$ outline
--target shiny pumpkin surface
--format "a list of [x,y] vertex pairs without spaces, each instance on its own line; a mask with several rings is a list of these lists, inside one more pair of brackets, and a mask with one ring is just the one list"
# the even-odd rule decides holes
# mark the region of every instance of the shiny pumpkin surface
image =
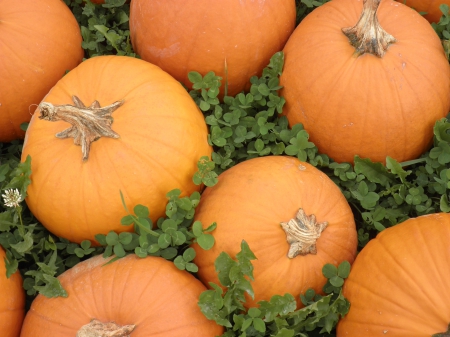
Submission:
[[[245,306],[251,306],[262,300],[269,300],[272,295],[290,293],[297,299],[310,287],[319,293],[326,281],[322,273],[323,264],[330,263],[336,265],[345,260],[352,262],[356,253],[357,239],[353,215],[345,198],[336,185],[323,173],[309,164],[302,162],[295,158],[279,156],[270,156],[247,160],[238,164],[221,174],[216,185],[205,189],[195,214],[195,220],[200,220],[205,228],[215,221],[218,227],[211,233],[217,241],[211,250],[203,250],[194,245],[197,255],[194,261],[199,267],[198,276],[204,283],[211,282],[219,283],[214,267],[215,258],[223,251],[234,257],[239,252],[241,241],[245,240],[258,259],[253,261],[255,280],[252,284],[255,294],[255,300],[248,299]],[[292,259],[287,257],[289,246],[285,233],[280,224],[294,218],[299,208],[303,208],[307,215],[315,215],[318,222],[328,221],[328,226],[321,234],[317,241],[317,254],[299,255]]]
[[449,287],[450,271],[450,214],[441,213],[423,216],[409,220],[385,230],[367,244],[358,255],[352,267],[350,274],[343,287],[343,294],[351,302],[350,311],[337,325],[337,337],[370,337],[381,336],[408,337],[430,337],[434,334],[447,332],[450,321],[450,291]]
[[159,66],[187,86],[192,87],[187,75],[191,71],[196,71],[204,75],[211,70],[223,78],[221,92],[222,97],[226,82],[228,95],[233,96],[241,91],[250,87],[249,79],[253,76],[260,76],[273,54],[281,50],[294,29],[296,17],[295,0],[273,0],[269,1],[253,0],[229,0],[217,2],[216,0],[159,0],[155,1],[132,0],[130,11],[130,33],[134,49],[144,59]]
[[22,278],[19,272],[16,272],[7,279],[6,272],[5,262],[4,260],[6,256],[4,249],[0,246],[0,331],[2,337],[17,337],[19,336],[24,316],[25,308],[25,292],[22,286]]
[[36,106],[48,92],[65,73],[79,64],[84,56],[81,46],[82,38],[78,24],[68,7],[60,0],[24,0],[18,1],[0,0],[0,135],[0,142],[7,142],[24,137],[25,132],[19,128],[21,124],[29,121]]
[[94,240],[95,235],[100,233],[107,234],[111,229],[117,232],[133,230],[132,226],[121,226],[121,218],[127,214],[121,202],[120,192],[122,192],[127,206],[131,212],[136,204],[148,206],[153,221],[164,215],[167,202],[166,193],[176,188],[180,189],[183,195],[189,195],[201,188],[192,182],[199,158],[211,155],[211,148],[207,142],[207,128],[202,115],[194,102],[184,88],[169,75],[156,66],[135,58],[118,56],[102,56],[89,59],[67,74],[45,97],[45,101],[55,104],[73,104],[70,97],[76,94],[87,107],[96,99],[102,107],[123,99],[125,103],[112,114],[113,121],[111,128],[120,135],[118,139],[103,137],[92,143],[88,160],[82,161],[81,147],[74,144],[73,138],[59,139],[54,136],[71,125],[65,121],[50,122],[39,118],[39,109],[35,112],[26,135],[22,156],[23,161],[29,154],[32,159],[32,181],[28,189],[27,205],[44,226],[56,235],[77,242],[87,239]]
[[319,150],[338,162],[353,162],[355,155],[383,163],[388,155],[400,162],[417,158],[432,145],[434,123],[447,115],[450,107],[450,69],[440,41],[430,24],[417,13],[401,3],[389,0],[382,0],[377,13],[380,26],[396,39],[382,58],[369,54],[355,56],[355,49],[340,29],[356,25],[362,11],[363,0],[335,0],[327,3],[316,9],[303,20],[291,36],[285,47],[285,66],[279,83],[284,86],[280,94],[286,98],[285,113],[291,126],[297,123],[302,123]]
[[45,337],[49,336],[74,337],[81,327],[96,319],[104,323],[112,321],[119,325],[136,325],[131,334],[132,337],[173,337],[177,336],[198,337],[210,337],[222,334],[222,327],[204,317],[197,305],[198,296],[206,289],[192,274],[177,269],[173,263],[158,257],[139,258],[134,255],[129,255],[104,266],[107,261],[101,255],[91,258],[78,264],[58,277],[69,297],[47,298],[41,295],[36,298],[26,316],[20,337]]

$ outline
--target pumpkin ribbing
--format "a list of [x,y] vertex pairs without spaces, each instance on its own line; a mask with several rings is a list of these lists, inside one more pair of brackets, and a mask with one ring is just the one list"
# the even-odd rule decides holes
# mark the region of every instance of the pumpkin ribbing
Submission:
[[418,14],[406,6],[394,1],[382,0],[376,13],[380,26],[397,40],[389,46],[382,58],[369,53],[359,54],[341,29],[355,25],[361,17],[363,1],[338,0],[328,2],[308,14],[291,36],[284,49],[285,63],[279,84],[283,86],[280,93],[286,100],[284,111],[291,127],[301,122],[320,152],[327,154],[335,161],[353,163],[355,155],[384,163],[388,155],[400,162],[417,158],[429,148],[433,141],[433,126],[436,121],[446,116],[450,108],[450,68],[439,39],[429,23]]

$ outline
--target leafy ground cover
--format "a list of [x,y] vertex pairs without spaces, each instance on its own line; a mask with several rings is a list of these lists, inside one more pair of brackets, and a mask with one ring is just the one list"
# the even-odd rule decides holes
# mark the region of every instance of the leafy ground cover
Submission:
[[[450,168],[450,123],[446,118],[435,123],[434,130],[434,143],[431,149],[416,160],[400,163],[389,157],[384,165],[360,158],[355,158],[355,165],[334,163],[326,154],[319,153],[300,123],[289,130],[287,119],[280,116],[285,100],[278,95],[280,74],[283,68],[283,54],[279,52],[274,55],[260,78],[252,77],[250,93],[227,97],[221,103],[217,97],[221,79],[212,73],[202,76],[194,70],[189,76],[194,88],[189,93],[201,110],[210,129],[209,141],[214,147],[212,159],[202,158],[198,163],[198,171],[193,178],[196,184],[214,185],[220,173],[238,163],[258,156],[275,155],[290,155],[310,163],[325,172],[341,189],[351,206],[357,221],[359,249],[379,232],[411,217],[438,212],[449,212]],[[178,268],[195,273],[198,268],[193,262],[196,253],[188,245],[195,240],[206,250],[214,244],[212,233],[216,225],[212,224],[205,230],[192,220],[201,195],[197,193],[180,198],[180,190],[173,190],[167,194],[166,217],[159,219],[154,230],[149,219],[149,211],[145,205],[138,205],[122,219],[122,225],[135,227],[133,233],[97,235],[98,247],[93,247],[89,241],[76,244],[55,236],[48,232],[27,209],[23,200],[30,181],[30,158],[20,164],[22,140],[6,144],[0,144],[0,186],[5,203],[0,204],[0,243],[7,251],[7,273],[11,274],[19,268],[23,276],[29,305],[38,292],[50,297],[67,295],[56,278],[62,272],[90,256],[102,254],[106,257],[114,254],[119,258],[132,252],[142,257],[149,255],[161,256],[174,262]],[[333,334],[335,324],[348,309],[349,303],[341,294],[341,287],[350,270],[348,262],[337,267],[325,265],[322,272],[329,280],[322,296],[308,290],[301,298],[306,307],[295,311],[295,299],[289,294],[280,294],[256,308],[245,310],[242,304],[245,292],[251,295],[252,261],[255,257],[244,241],[236,258],[223,254],[216,261],[220,281],[227,291],[216,285],[199,297],[199,306],[205,315],[227,328],[225,336],[316,336]],[[101,6],[76,0],[65,0],[80,24],[86,58],[108,54],[116,54],[137,57],[131,46],[128,25],[129,5],[123,0],[109,0]],[[446,14],[433,27],[442,40],[447,54],[450,36],[450,16]],[[297,1],[297,22],[301,21],[309,12],[326,1]],[[448,7],[443,4],[442,13],[448,13]]]

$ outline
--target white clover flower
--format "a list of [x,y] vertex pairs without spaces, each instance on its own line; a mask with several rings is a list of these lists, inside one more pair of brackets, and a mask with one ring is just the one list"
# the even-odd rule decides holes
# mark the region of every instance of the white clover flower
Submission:
[[4,200],[5,205],[8,207],[18,207],[21,201],[21,197],[20,193],[18,189],[10,189],[5,191],[5,194],[2,194],[2,196]]

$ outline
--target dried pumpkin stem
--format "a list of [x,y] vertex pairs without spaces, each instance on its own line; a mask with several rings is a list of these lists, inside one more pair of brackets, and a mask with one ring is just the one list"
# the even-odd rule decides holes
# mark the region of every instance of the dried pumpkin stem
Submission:
[[307,216],[303,209],[300,208],[295,218],[287,222],[282,222],[281,225],[286,234],[287,240],[290,246],[288,253],[288,258],[293,258],[298,255],[317,254],[316,242],[329,223],[327,222],[323,222],[317,223],[315,215]]
[[395,38],[384,30],[379,23],[377,17],[377,11],[381,0],[364,0],[363,5],[363,10],[360,19],[354,27],[342,28],[343,33],[349,38],[351,44],[355,49],[356,54],[361,55],[367,53],[372,54],[381,58],[386,52],[388,48],[392,43],[396,42]]
[[449,329],[446,332],[438,333],[431,336],[432,337],[450,337],[450,324],[449,324],[447,329]]
[[134,325],[127,325],[121,326],[115,323],[116,322],[111,322],[103,323],[96,319],[92,319],[91,322],[81,327],[77,333],[76,337],[130,337],[131,332],[133,331],[136,326]]
[[81,145],[82,151],[82,158],[84,162],[88,159],[91,143],[101,137],[119,138],[119,135],[111,129],[113,119],[110,115],[123,104],[123,100],[114,102],[113,104],[104,107],[100,107],[99,101],[95,101],[87,108],[77,96],[73,96],[72,98],[75,105],[56,105],[46,102],[39,103],[40,114],[39,118],[49,121],[57,121],[62,120],[69,123],[73,126],[55,135],[59,138],[66,138],[73,137],[75,145]]

